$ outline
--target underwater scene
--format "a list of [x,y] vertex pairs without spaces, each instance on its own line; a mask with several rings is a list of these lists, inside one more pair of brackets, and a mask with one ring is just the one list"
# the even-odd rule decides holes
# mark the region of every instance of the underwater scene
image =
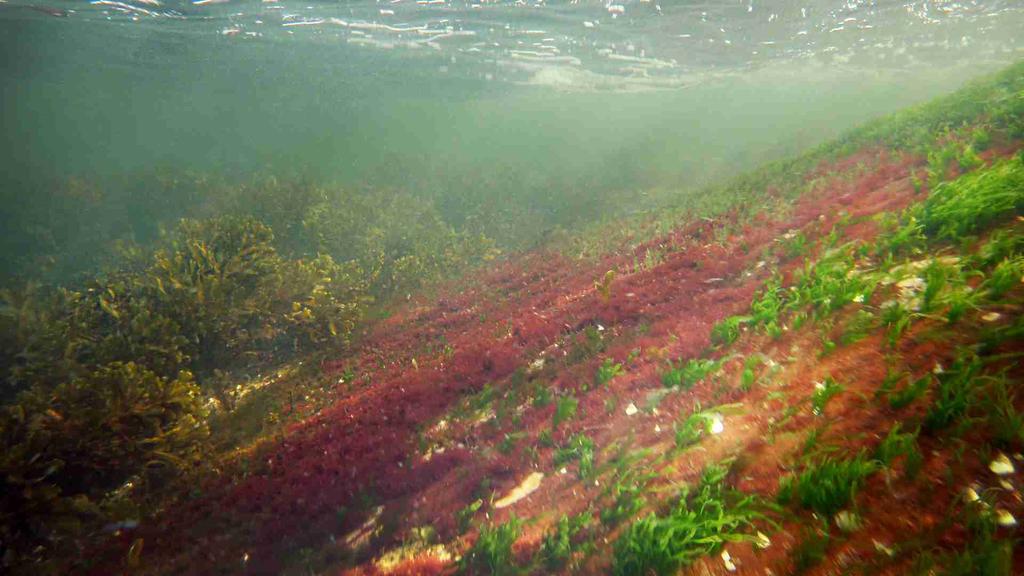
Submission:
[[772,575],[1024,575],[1024,3],[1012,0],[0,0],[0,573],[15,575]]

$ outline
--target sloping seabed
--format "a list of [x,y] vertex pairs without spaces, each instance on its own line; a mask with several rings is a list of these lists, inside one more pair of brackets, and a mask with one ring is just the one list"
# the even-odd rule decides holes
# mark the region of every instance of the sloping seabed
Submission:
[[[954,95],[873,123],[802,158],[770,166],[713,191],[712,210],[681,219],[676,230],[593,260],[572,260],[555,251],[516,255],[435,296],[415,298],[378,322],[350,355],[323,362],[312,386],[322,392],[316,405],[293,404],[293,423],[225,454],[223,460],[168,488],[155,517],[118,530],[67,565],[76,571],[149,573],[540,574],[807,573],[1013,574],[1024,562],[1016,540],[1024,509],[1020,494],[1024,441],[1024,400],[1019,393],[1024,263],[1024,65],[1019,64]],[[292,386],[287,376],[268,388]]]

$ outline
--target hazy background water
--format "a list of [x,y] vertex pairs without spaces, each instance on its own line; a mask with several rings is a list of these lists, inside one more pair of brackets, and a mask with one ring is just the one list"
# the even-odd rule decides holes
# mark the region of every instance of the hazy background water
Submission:
[[32,182],[82,173],[97,178],[158,168],[242,174],[264,169],[364,187],[391,187],[443,195],[446,189],[478,187],[507,201],[539,202],[568,186],[582,186],[596,194],[652,188],[687,189],[820,142],[865,119],[935,96],[1024,55],[1024,3],[1007,1],[945,2],[782,1],[678,2],[663,1],[481,2],[406,0],[342,2],[228,0],[224,2],[9,0],[0,4],[0,162],[6,201],[24,197]]

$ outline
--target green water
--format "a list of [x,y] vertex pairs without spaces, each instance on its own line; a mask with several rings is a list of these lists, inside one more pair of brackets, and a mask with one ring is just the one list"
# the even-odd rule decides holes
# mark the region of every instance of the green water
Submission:
[[[721,5],[624,3],[621,9],[603,4],[487,4],[347,3],[96,4],[60,2],[31,7],[23,1],[0,3],[0,140],[4,153],[0,162],[8,221],[26,220],[20,214],[56,182],[73,176],[100,182],[112,204],[155,193],[145,174],[197,172],[242,179],[255,172],[367,190],[398,190],[433,199],[454,226],[464,219],[464,203],[513,203],[530,209],[550,227],[645,209],[646,191],[687,191],[826,140],[857,123],[948,91],[1020,56],[1022,47],[1014,31],[1024,24],[1024,11],[995,2],[967,8],[889,7],[828,2]],[[139,234],[153,214],[130,211],[100,237]],[[161,210],[169,219],[186,211],[185,200],[169,198]],[[566,190],[600,208],[587,212],[584,202],[561,203]],[[5,251],[19,251],[9,238]]]

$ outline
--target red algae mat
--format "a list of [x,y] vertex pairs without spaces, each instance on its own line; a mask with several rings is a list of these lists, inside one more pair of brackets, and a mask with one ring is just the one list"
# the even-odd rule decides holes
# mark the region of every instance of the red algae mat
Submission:
[[[759,388],[743,396],[702,382],[690,391],[671,395],[652,413],[628,415],[625,409],[661,387],[659,372],[666,358],[697,358],[710,344],[711,327],[728,316],[746,313],[752,298],[774,268],[787,276],[803,262],[765,259],[786,235],[799,231],[809,239],[823,238],[842,217],[851,221],[846,238],[871,239],[877,231],[870,215],[901,209],[918,199],[908,178],[916,160],[872,150],[819,169],[807,178],[817,181],[804,196],[785,202],[766,189],[764,203],[780,206],[777,214],[763,212],[731,228],[701,219],[625,253],[585,264],[549,252],[514,256],[469,282],[472,287],[425,303],[412,301],[375,326],[351,356],[323,364],[324,378],[340,379],[346,369],[359,377],[339,385],[336,403],[228,464],[222,472],[179,497],[154,520],[110,547],[108,566],[119,564],[130,541],[141,537],[145,543],[144,572],[158,574],[276,574],[301,565],[303,549],[329,566],[351,566],[350,573],[377,573],[371,559],[402,542],[412,527],[431,526],[443,543],[460,537],[455,513],[478,498],[482,482],[499,498],[536,470],[546,474],[540,488],[513,506],[486,511],[491,521],[502,522],[512,513],[532,520],[516,548],[525,555],[560,514],[584,511],[601,491],[555,469],[551,447],[525,453],[551,425],[554,405],[521,410],[515,422],[486,426],[448,421],[445,416],[462,400],[490,386],[499,391],[523,379],[557,393],[575,392],[579,400],[578,416],[553,432],[556,446],[576,432],[586,432],[600,449],[627,440],[634,446],[664,452],[672,445],[672,423],[699,401],[760,406],[730,421],[727,431],[705,450],[683,453],[662,470],[661,485],[692,481],[707,462],[740,453],[748,464],[736,484],[745,491],[771,494],[782,472],[779,463],[794,446],[782,440],[770,446],[763,440],[772,417],[785,408]],[[817,379],[827,372],[857,375],[864,394],[885,375],[876,340],[851,345],[821,363],[812,356],[789,366],[788,392],[809,395]],[[885,414],[870,416],[851,393],[831,407],[836,424],[832,431],[856,447],[860,433],[889,429]],[[901,507],[877,513],[876,531],[843,544],[853,551],[872,545],[871,538],[894,538],[909,529],[901,524],[900,509],[929,507],[930,499],[956,491],[947,484],[933,494],[907,493]],[[744,568],[783,566],[794,526],[784,525],[772,548],[760,553],[747,544],[729,548]],[[813,346],[807,334],[790,334],[777,342],[743,342],[750,348],[784,356]],[[430,574],[450,572],[452,564],[422,556],[398,565],[395,574]],[[601,332],[608,346],[601,354],[575,359],[570,348],[583,342],[588,329]],[[605,357],[624,364],[627,371],[604,386],[593,386],[594,374]],[[374,514],[381,529],[359,550],[344,541]],[[585,573],[608,573],[609,551],[600,549],[582,566]],[[662,256],[654,266],[631,267],[631,263],[652,249]],[[923,365],[942,360],[942,350],[914,350]],[[522,436],[514,450],[491,450],[511,433]],[[605,295],[597,285],[607,270],[619,271]],[[423,442],[444,439],[444,450],[424,451]],[[787,424],[793,431],[810,425],[804,415]],[[943,462],[929,461],[925,474],[940,474]],[[917,530],[938,523],[937,512],[919,522]],[[709,559],[706,571],[723,572],[721,560]],[[725,371],[741,370],[734,361]]]

